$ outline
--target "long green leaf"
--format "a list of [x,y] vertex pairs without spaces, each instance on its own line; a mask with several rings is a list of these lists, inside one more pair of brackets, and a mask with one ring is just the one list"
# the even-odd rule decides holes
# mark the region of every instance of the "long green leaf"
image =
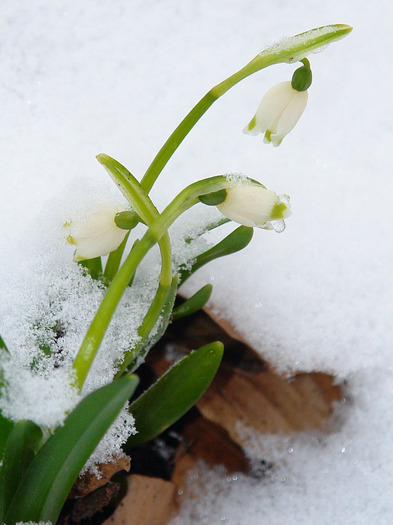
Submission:
[[251,240],[253,235],[253,228],[244,226],[240,226],[215,246],[198,256],[190,269],[179,271],[179,283],[182,284],[197,270],[209,262],[217,258],[232,254],[245,248]]
[[0,523],[3,523],[3,517],[6,513],[14,493],[23,477],[26,470],[37,452],[43,436],[41,429],[31,421],[26,420],[16,423],[10,433],[6,444],[0,481]]
[[128,239],[130,232],[128,232],[122,242],[116,250],[112,251],[109,255],[105,266],[104,277],[105,281],[110,283],[116,274],[120,266],[121,261]]
[[[6,442],[9,435],[13,427],[13,422],[5,418],[0,411],[0,466],[2,460]],[[8,349],[3,339],[0,334],[0,351],[4,351],[9,353]],[[3,378],[3,373],[0,367],[0,389],[2,388],[4,383]],[[2,476],[1,471],[1,465],[0,468],[0,476]]]
[[10,433],[11,433],[13,426],[13,422],[7,419],[2,415],[0,410],[0,463],[1,463],[3,456],[6,442]]
[[222,358],[224,345],[220,342],[214,342],[193,352],[181,360],[168,371],[154,384],[135,401],[130,405],[129,410],[134,416],[138,433],[130,437],[126,445],[127,449],[153,439],[176,421],[195,404],[209,386],[214,377]]
[[143,357],[145,357],[148,352],[164,334],[169,324],[176,295],[178,278],[176,273],[168,290],[162,290],[166,295],[165,303],[162,309],[157,323],[156,323],[154,335],[151,335],[152,327],[147,331],[148,335],[142,338],[135,346],[128,349],[124,354],[122,363],[119,366],[116,377],[120,377],[125,373],[134,371],[139,365]]
[[102,278],[102,262],[101,257],[95,257],[97,258],[83,260],[78,262],[79,265],[86,269],[88,274],[95,280],[98,280]]
[[207,284],[200,289],[196,293],[173,310],[172,315],[173,320],[177,320],[190,315],[200,310],[206,304],[210,297],[212,292],[213,287],[211,284]]
[[8,352],[8,349],[3,339],[0,334],[0,350],[4,349],[5,350]]
[[12,500],[5,520],[8,525],[12,525],[19,521],[49,521],[55,523],[68,494],[85,463],[92,453],[116,417],[126,401],[130,398],[138,383],[138,378],[134,376],[126,376],[88,395],[73,411],[67,418],[63,426],[58,428],[42,448],[30,465]]

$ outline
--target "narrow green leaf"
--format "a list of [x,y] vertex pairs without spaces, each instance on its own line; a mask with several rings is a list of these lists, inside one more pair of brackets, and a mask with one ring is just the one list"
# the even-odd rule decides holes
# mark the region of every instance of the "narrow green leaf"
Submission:
[[206,304],[210,297],[212,292],[213,287],[211,284],[207,284],[198,291],[191,297],[185,301],[173,310],[172,315],[173,321],[190,315],[200,310]]
[[[13,422],[5,418],[0,411],[0,466],[2,460],[6,442],[11,431],[13,427]],[[4,350],[5,352],[9,353],[8,349],[2,337],[0,335],[0,351]],[[0,367],[0,389],[2,388],[4,383],[3,378],[3,373]],[[0,475],[1,473],[1,466],[0,468]]]
[[78,264],[80,265],[87,270],[87,273],[95,280],[99,280],[102,276],[102,264],[101,257],[96,257],[96,258],[79,261]]
[[13,498],[6,516],[6,525],[12,525],[19,521],[50,521],[55,524],[68,494],[85,463],[92,453],[116,417],[126,401],[130,398],[138,383],[138,378],[134,376],[126,376],[92,393],[82,400],[79,404],[67,418],[63,426],[58,428],[32,461]]
[[130,437],[126,445],[127,449],[153,439],[176,421],[195,404],[209,386],[214,377],[222,358],[223,352],[223,344],[219,342],[214,342],[195,351],[182,359],[168,371],[152,386],[130,405],[129,410],[134,416],[138,433]]
[[122,242],[116,250],[112,251],[109,255],[105,266],[104,277],[105,280],[110,283],[116,274],[120,266],[121,261],[124,251],[125,247],[127,243],[130,232],[128,232]]
[[31,421],[25,420],[15,424],[9,435],[6,443],[3,461],[2,474],[0,480],[0,523],[3,523],[3,517],[6,513],[13,496],[28,467],[39,448],[43,435],[41,429]]
[[150,349],[159,341],[166,331],[171,319],[174,304],[178,288],[178,276],[177,274],[173,277],[171,285],[167,294],[166,300],[156,327],[156,331],[153,336],[150,336],[146,341],[142,349],[141,354],[144,357]]
[[162,309],[154,335],[143,338],[136,346],[127,351],[124,355],[123,361],[119,368],[119,370],[116,377],[120,377],[125,371],[133,371],[138,365],[140,358],[144,357],[148,352],[164,334],[169,324],[178,287],[177,285],[178,281],[177,273],[173,278],[170,288],[166,292],[167,294],[163,309]]
[[8,352],[8,349],[3,339],[0,334],[0,350],[4,349],[5,350]]
[[198,256],[190,269],[182,270],[179,273],[179,284],[183,283],[197,270],[209,262],[215,259],[238,252],[247,246],[251,240],[253,235],[253,228],[244,226],[240,226],[215,246]]
[[0,463],[1,463],[3,456],[6,442],[10,433],[12,430],[14,423],[8,419],[7,419],[2,415],[0,410]]

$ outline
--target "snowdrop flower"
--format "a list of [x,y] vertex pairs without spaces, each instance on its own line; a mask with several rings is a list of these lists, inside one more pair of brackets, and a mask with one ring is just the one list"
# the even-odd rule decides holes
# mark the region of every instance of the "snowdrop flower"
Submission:
[[280,232],[285,229],[284,219],[291,215],[289,197],[285,195],[279,195],[261,185],[249,184],[240,184],[226,189],[226,199],[216,206],[222,214],[231,220],[246,226],[270,229]]
[[68,223],[69,235],[67,239],[70,243],[76,245],[76,250],[74,256],[74,261],[79,261],[93,258],[108,254],[120,245],[127,233],[127,230],[119,228],[115,222],[115,215],[125,209],[118,206],[108,206],[88,216],[84,220]]
[[263,98],[256,113],[250,122],[244,129],[244,133],[255,135],[259,133],[264,133],[264,142],[273,144],[273,146],[279,146],[286,135],[293,129],[303,112],[306,106],[308,98],[307,88],[311,85],[312,76],[308,60],[303,58],[304,65],[296,70],[291,81],[283,82],[275,86],[268,91]]

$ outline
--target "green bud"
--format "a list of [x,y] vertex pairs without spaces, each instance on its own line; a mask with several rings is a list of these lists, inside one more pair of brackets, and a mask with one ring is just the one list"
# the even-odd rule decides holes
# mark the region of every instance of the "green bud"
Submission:
[[301,61],[304,65],[296,70],[293,75],[291,83],[293,89],[300,92],[305,91],[311,86],[312,80],[312,74],[309,61],[305,58]]
[[199,200],[203,203],[210,206],[215,206],[225,201],[227,195],[227,191],[225,189],[210,193],[209,194],[201,195],[199,196]]
[[131,211],[123,211],[116,214],[114,219],[117,226],[118,227],[125,230],[130,230],[134,228],[138,222],[138,217],[135,212]]

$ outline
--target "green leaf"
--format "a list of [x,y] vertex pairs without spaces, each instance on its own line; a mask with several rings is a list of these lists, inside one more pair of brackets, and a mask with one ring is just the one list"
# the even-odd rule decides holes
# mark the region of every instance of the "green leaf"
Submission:
[[[13,427],[13,422],[5,418],[0,411],[0,466],[2,460],[6,442],[11,431]],[[4,350],[9,353],[8,349],[2,337],[0,335],[0,351]],[[4,383],[3,378],[3,373],[0,367],[0,389],[2,388]],[[0,471],[1,473],[1,466]]]
[[95,257],[97,258],[83,260],[78,262],[79,265],[86,269],[88,274],[93,278],[91,279],[97,280],[101,279],[102,275],[102,264],[101,257]]
[[6,513],[13,496],[29,465],[37,452],[42,441],[43,435],[41,429],[31,421],[26,420],[16,423],[10,433],[6,443],[3,461],[2,474],[0,480],[0,522],[3,523],[3,517]]
[[137,385],[139,379],[135,376],[126,376],[92,393],[82,400],[79,404],[67,418],[63,426],[58,428],[42,448],[31,463],[16,491],[5,518],[7,525],[13,525],[19,521],[49,521],[55,523],[70,490],[84,465],[126,402],[131,396]]
[[4,349],[5,350],[8,352],[8,349],[3,339],[0,334],[0,350]]
[[177,274],[173,278],[169,290],[166,291],[166,297],[165,302],[160,314],[154,335],[152,336],[143,337],[139,343],[124,354],[123,361],[120,366],[116,377],[120,377],[126,370],[133,371],[140,363],[140,359],[145,356],[148,352],[164,334],[169,324],[178,287],[178,278]]
[[172,315],[173,321],[190,315],[200,310],[206,304],[210,297],[212,292],[213,287],[211,284],[207,284],[198,291],[191,297],[185,301],[173,310]]
[[156,331],[153,336],[149,337],[146,341],[143,347],[140,355],[145,356],[150,349],[159,341],[166,331],[169,324],[171,320],[173,308],[178,288],[178,275],[176,274],[173,278],[169,289],[167,295],[164,306],[161,312],[161,315],[158,321],[158,326],[156,326]]
[[220,342],[214,342],[195,351],[182,359],[168,371],[154,384],[135,401],[130,405],[129,410],[134,416],[138,433],[130,437],[126,445],[127,449],[148,441],[154,438],[175,422],[198,401],[210,384],[214,377],[222,358],[224,345]]
[[6,443],[9,435],[12,430],[14,423],[8,419],[7,419],[2,415],[0,410],[0,464],[3,457],[4,452]]
[[106,282],[106,284],[111,282],[119,269],[124,250],[127,243],[130,232],[127,233],[124,239],[117,249],[111,252],[108,257],[105,267],[104,275],[104,279]]
[[215,259],[238,252],[247,246],[251,240],[253,235],[253,228],[244,226],[240,226],[215,246],[198,256],[190,269],[181,270],[179,273],[179,283],[183,283],[196,271],[209,262]]

